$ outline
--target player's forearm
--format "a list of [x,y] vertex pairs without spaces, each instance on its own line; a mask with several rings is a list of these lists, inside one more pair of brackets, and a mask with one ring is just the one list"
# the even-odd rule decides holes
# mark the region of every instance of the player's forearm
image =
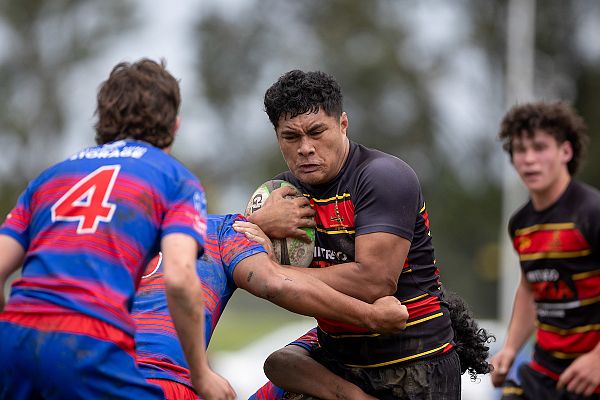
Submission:
[[521,282],[516,292],[512,315],[508,330],[504,347],[513,350],[517,352],[531,336],[535,330],[536,310],[532,293],[527,287],[525,282]]
[[204,337],[204,308],[199,295],[202,291],[198,277],[194,274],[188,274],[188,277],[180,276],[177,282],[171,282],[166,278],[166,293],[170,313],[187,361],[190,367],[191,375],[196,376],[200,375],[202,370],[208,368],[208,364],[206,354],[206,347]]
[[19,242],[7,235],[0,234],[0,253],[2,256],[0,260],[0,282],[3,286],[10,275],[19,269],[22,263],[25,253],[25,251]]
[[355,262],[335,265],[324,268],[292,268],[295,270],[308,275],[324,283],[334,289],[351,297],[370,303],[382,297],[395,294],[397,281],[378,274],[369,273],[363,266]]
[[290,311],[304,315],[335,320],[353,325],[371,328],[371,317],[372,305],[358,300],[337,291],[317,279],[292,269],[285,269],[285,271],[275,272],[269,276],[264,291],[258,295]]

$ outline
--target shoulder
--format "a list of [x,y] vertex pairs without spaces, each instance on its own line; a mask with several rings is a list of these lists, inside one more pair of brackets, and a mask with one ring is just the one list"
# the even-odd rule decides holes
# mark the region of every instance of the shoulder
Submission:
[[592,186],[582,182],[577,181],[573,181],[572,185],[573,195],[575,196],[575,200],[583,206],[592,210],[600,211],[600,190]]
[[513,213],[509,220],[508,225],[509,233],[513,234],[515,231],[523,226],[527,218],[532,215],[533,209],[529,200],[528,202],[523,205],[517,210]]
[[362,175],[372,179],[382,180],[384,182],[401,182],[405,184],[412,182],[418,186],[419,185],[418,178],[414,170],[403,160],[395,156],[375,149],[371,149],[361,145],[357,145],[357,149],[356,158],[353,166],[357,169],[353,172],[360,176]]

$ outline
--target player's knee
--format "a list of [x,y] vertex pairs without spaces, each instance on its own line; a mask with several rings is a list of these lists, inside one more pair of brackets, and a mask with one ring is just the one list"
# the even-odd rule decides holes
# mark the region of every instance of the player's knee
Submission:
[[264,363],[263,369],[266,376],[272,381],[276,384],[277,379],[281,372],[287,370],[289,366],[293,364],[293,360],[299,356],[295,352],[286,347],[281,349],[277,350],[268,356]]

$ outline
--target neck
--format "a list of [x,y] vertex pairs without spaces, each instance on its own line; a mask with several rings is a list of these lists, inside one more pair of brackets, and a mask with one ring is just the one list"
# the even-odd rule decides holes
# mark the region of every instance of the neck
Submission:
[[547,189],[541,192],[531,192],[530,195],[533,207],[536,211],[540,211],[546,209],[557,201],[566,190],[571,180],[571,176],[567,173],[561,175],[557,180],[557,181]]

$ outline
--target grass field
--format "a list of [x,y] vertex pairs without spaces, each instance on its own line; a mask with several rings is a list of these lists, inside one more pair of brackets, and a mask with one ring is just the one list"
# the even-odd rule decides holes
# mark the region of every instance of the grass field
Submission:
[[255,297],[242,290],[238,290],[228,304],[218,324],[210,343],[209,352],[238,350],[264,335],[288,323],[297,321],[306,317],[297,315],[280,308],[264,300]]

